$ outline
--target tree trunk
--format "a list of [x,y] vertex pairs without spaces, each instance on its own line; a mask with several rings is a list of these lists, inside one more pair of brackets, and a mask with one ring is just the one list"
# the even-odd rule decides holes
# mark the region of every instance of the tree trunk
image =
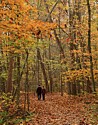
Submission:
[[26,69],[26,75],[25,88],[25,94],[24,107],[24,111],[26,111],[26,108],[29,112],[29,106],[30,102],[29,97],[29,88],[28,77],[29,73],[28,66],[28,55],[29,55],[27,50],[26,54],[27,52],[27,56]]
[[60,81],[61,89],[61,95],[62,97],[64,93],[63,92],[63,88],[62,77],[62,73],[61,75]]
[[67,91],[70,96],[72,94],[71,89],[72,84],[69,80],[67,83]]
[[19,106],[20,93],[20,56],[18,54],[17,59],[17,105]]
[[8,76],[7,83],[7,88],[6,92],[9,93],[7,92],[11,93],[12,91],[12,78],[13,66],[13,60],[14,62],[12,54],[10,54],[9,57],[8,72]]
[[72,95],[77,95],[76,87],[76,83],[72,83]]
[[[25,66],[27,62],[28,58],[28,54],[26,54],[26,58],[24,64],[22,68],[22,70],[20,74],[18,74],[19,71],[20,73],[20,67],[19,69],[20,65],[20,57],[17,58],[17,87],[16,88],[13,95],[13,100],[12,98],[13,102],[17,94],[17,105],[19,105],[19,100],[20,96],[19,92],[20,94],[20,82],[25,68]],[[19,87],[19,91],[18,89]],[[26,53],[27,53],[27,52],[26,51]],[[19,81],[18,82],[18,80],[19,80]]]
[[50,48],[51,46],[49,42],[49,59],[50,61],[48,70],[49,69],[48,71],[49,73],[50,87],[50,91],[52,94],[53,87],[52,89],[53,85],[53,80],[51,70],[51,49]]
[[44,63],[42,62],[42,58],[40,53],[40,49],[38,47],[37,50],[37,57],[40,62],[42,71],[43,73],[45,83],[46,87],[47,92],[48,90],[48,82],[46,73]]
[[93,91],[96,92],[95,81],[94,80],[93,67],[92,55],[91,48],[91,12],[89,0],[87,0],[88,14],[88,50],[90,57],[89,55],[90,61],[90,68],[91,76],[93,87]]
[[[54,34],[56,41],[61,53],[64,60],[64,63],[66,63],[65,58],[64,50],[63,50],[60,39],[58,38],[55,28],[54,30]],[[53,22],[50,11],[49,12],[49,8],[46,2],[46,0],[44,0],[45,6],[46,6],[46,10],[49,15],[48,15],[50,23],[51,22]],[[60,1],[58,0],[55,5],[58,5],[56,4]]]

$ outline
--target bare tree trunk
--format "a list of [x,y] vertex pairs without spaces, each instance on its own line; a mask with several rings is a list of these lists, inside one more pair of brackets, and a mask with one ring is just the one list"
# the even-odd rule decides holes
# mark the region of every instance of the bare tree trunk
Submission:
[[12,78],[13,66],[13,60],[14,62],[13,57],[11,53],[9,56],[9,61],[8,68],[9,66],[8,71],[8,75],[7,84],[7,88],[6,92],[9,93],[7,92],[11,93],[12,91]]
[[42,71],[43,72],[44,80],[46,85],[46,89],[48,92],[48,81],[45,69],[44,63],[42,62],[42,58],[40,53],[40,49],[38,47],[37,50],[37,57],[40,62]]
[[[39,74],[40,76],[39,72],[40,70],[39,59],[37,58],[37,66],[36,64],[37,68],[37,85],[41,84],[38,82],[40,81],[39,78],[40,80]],[[37,52],[37,56],[38,58],[38,50]]]
[[[3,58],[4,55],[3,54],[2,44],[1,43],[0,46],[0,93],[5,92],[5,87],[6,79],[3,77],[2,76],[3,71],[5,68],[5,63],[2,63],[1,58]],[[0,42],[2,43],[2,40],[0,38]]]
[[[53,80],[51,70],[51,61],[50,61],[49,65],[49,72],[48,70],[49,74],[50,86],[50,91],[52,94],[53,86]],[[51,60],[51,46],[49,42],[49,61],[50,59]]]
[[[27,64],[28,55],[26,55],[26,58],[23,66],[22,69],[21,73],[17,75],[17,79],[18,83],[13,95],[13,99],[11,100],[15,101],[14,100],[17,95],[17,105],[19,105],[20,91],[20,82],[25,68],[26,62]],[[19,70],[20,65],[19,67],[20,64],[19,59],[20,61],[19,56],[17,60],[18,62],[17,66],[18,64],[17,68],[17,72],[21,72],[19,71],[20,69]],[[19,80],[19,81],[18,82],[18,80]],[[18,90],[18,88],[19,88],[19,89]]]
[[90,60],[90,64],[91,78],[93,86],[93,89],[94,93],[96,90],[94,78],[93,67],[92,55],[91,48],[91,12],[89,0],[87,0],[88,14],[88,50],[90,57],[89,55]]
[[[62,47],[61,42],[57,35],[56,30],[54,30],[54,34],[56,41],[58,45],[63,58],[65,63],[66,63],[65,58],[65,56],[64,51]],[[44,0],[45,6],[46,6],[46,10],[49,15],[48,16],[50,22],[53,22],[51,15],[51,11],[50,13],[49,8],[46,2],[46,0]],[[56,5],[55,3],[55,8],[57,4],[58,4],[59,0],[57,0]]]
[[27,56],[26,69],[26,75],[25,88],[25,94],[24,107],[24,111],[26,111],[26,108],[29,112],[30,99],[29,101],[29,88],[28,77],[29,73],[28,66],[28,58],[29,54],[27,50],[26,52]]
[[70,96],[72,94],[72,90],[71,89],[72,84],[69,80],[67,83],[67,92]]
[[19,106],[20,93],[20,56],[18,54],[17,61],[17,105]]
[[[74,17],[74,10],[72,10],[71,6],[72,8],[71,4],[72,5],[71,1],[72,2],[71,0],[68,1],[69,11],[68,10],[69,18],[69,36],[71,37],[70,48],[69,47],[70,51],[71,63],[70,62],[71,68],[70,66],[71,70],[74,70],[75,68],[75,54],[73,52],[74,49],[76,48],[74,44],[73,45],[73,40],[74,42],[76,38],[76,34],[75,31],[73,31],[75,28],[75,22],[73,21],[75,21],[73,17]],[[72,95],[76,95],[76,84],[74,79],[73,82],[74,83],[70,84],[72,85],[67,87],[72,87],[70,88],[71,92]],[[73,5],[74,5],[74,4],[73,3]]]
[[[30,104],[29,93],[29,79],[28,78],[29,74],[28,63],[28,59],[27,61],[27,65],[26,78],[27,90],[27,110],[29,111]],[[27,52],[27,54],[28,54],[28,53]]]

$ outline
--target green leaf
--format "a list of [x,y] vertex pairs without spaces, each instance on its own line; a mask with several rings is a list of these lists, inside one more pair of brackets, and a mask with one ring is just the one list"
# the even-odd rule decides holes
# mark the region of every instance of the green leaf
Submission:
[[0,125],[4,124],[3,123],[3,119],[0,119]]

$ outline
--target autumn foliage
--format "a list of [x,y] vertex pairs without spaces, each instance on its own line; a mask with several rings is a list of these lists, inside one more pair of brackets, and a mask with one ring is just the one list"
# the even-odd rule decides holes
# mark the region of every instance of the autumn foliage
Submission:
[[[0,0],[0,124],[30,125],[98,125],[98,96],[98,31],[98,2],[95,2],[95,0],[56,0]],[[45,101],[37,101],[36,90],[38,84],[45,86],[47,94],[46,95]]]
[[[57,25],[53,23],[43,22],[40,20],[38,20],[38,17],[37,10],[36,6],[34,6],[30,5],[27,1],[23,0],[14,0],[16,1],[10,0],[2,0],[2,1],[0,5],[0,15],[1,19],[0,24],[0,36],[2,40],[2,43],[5,39],[7,46],[2,47],[4,48],[4,51],[10,51],[15,52],[16,49],[17,51],[18,46],[22,44],[25,44],[25,41],[30,41],[31,43],[37,41],[35,40],[34,40],[32,35],[34,35],[34,37],[39,38],[50,37],[51,33],[51,30],[55,28],[56,26]],[[14,45],[10,45],[10,41],[12,44]],[[20,43],[18,42],[21,41]]]

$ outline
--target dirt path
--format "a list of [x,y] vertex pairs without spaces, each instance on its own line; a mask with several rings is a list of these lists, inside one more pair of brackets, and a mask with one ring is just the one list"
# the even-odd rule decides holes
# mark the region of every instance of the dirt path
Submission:
[[[54,95],[48,94],[50,95],[46,95],[46,100],[44,101],[39,101],[38,102],[37,97],[30,97],[30,99],[31,105],[30,110],[34,112],[34,117],[32,119],[32,125],[85,125],[90,125],[90,120],[88,116],[89,112],[88,113],[89,109],[89,106],[83,102],[86,100],[83,100],[83,99],[79,97],[63,96],[63,97],[58,94]],[[80,122],[82,119],[82,123],[80,124]],[[87,124],[84,124],[85,123]]]

